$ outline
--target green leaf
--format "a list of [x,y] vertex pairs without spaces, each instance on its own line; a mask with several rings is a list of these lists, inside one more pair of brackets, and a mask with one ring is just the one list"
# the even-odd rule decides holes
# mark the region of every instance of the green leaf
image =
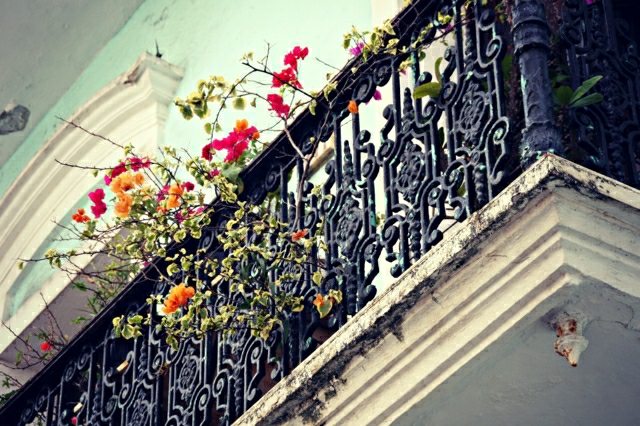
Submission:
[[316,110],[317,104],[316,100],[312,100],[309,105],[309,112],[313,115],[315,116],[316,114]]
[[205,123],[204,128],[205,133],[210,134],[211,134],[213,128],[212,123]]
[[443,57],[438,57],[435,61],[434,65],[435,71],[435,76],[438,83],[442,84],[442,76],[440,68],[441,64],[443,60]]
[[236,182],[238,178],[239,174],[242,170],[241,166],[235,165],[231,165],[231,166],[223,168],[222,172],[221,173],[225,178],[232,182]]
[[121,331],[122,335],[125,339],[130,339],[134,337],[135,333],[135,328],[132,326],[128,324],[125,324]]
[[321,319],[327,316],[330,312],[333,306],[333,304],[329,298],[325,299],[324,303],[320,305],[316,305],[318,311]]
[[414,91],[413,96],[416,100],[427,96],[434,98],[438,97],[442,88],[441,83],[437,82],[429,82],[416,87]]
[[565,85],[559,87],[553,91],[554,99],[555,103],[560,106],[568,106],[573,95],[573,91],[570,87]]
[[237,97],[233,99],[233,101],[232,105],[234,109],[241,110],[245,109],[246,103],[243,97]]
[[574,102],[569,105],[570,108],[579,108],[584,107],[601,102],[603,99],[603,95],[599,93],[594,93],[583,97]]
[[585,95],[596,83],[600,81],[603,77],[602,75],[597,75],[583,82],[575,91],[569,102],[573,103],[585,96]]
[[312,280],[316,285],[320,285],[322,281],[322,275],[321,271],[315,271],[312,276]]
[[174,350],[177,350],[178,348],[178,342],[176,338],[172,335],[168,335],[166,339],[166,343]]
[[129,324],[134,325],[138,325],[142,323],[143,317],[143,316],[138,314],[130,317],[127,320]]

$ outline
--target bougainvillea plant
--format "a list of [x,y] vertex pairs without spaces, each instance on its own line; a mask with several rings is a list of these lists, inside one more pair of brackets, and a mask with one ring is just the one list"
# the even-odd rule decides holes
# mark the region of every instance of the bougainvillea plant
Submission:
[[[185,99],[174,101],[186,120],[196,117],[206,120],[204,128],[210,138],[192,156],[167,146],[155,157],[136,153],[132,145],[121,146],[123,159],[109,169],[94,169],[94,173],[102,175],[101,186],[87,194],[87,206],[72,213],[70,229],[81,242],[80,248],[67,251],[51,249],[44,255],[50,264],[67,272],[84,275],[84,280],[75,285],[81,289],[96,288],[92,284],[99,279],[111,282],[121,279],[123,284],[137,274],[154,271],[156,279],[170,283],[167,294],[151,294],[147,300],[151,307],[148,315],[125,315],[112,319],[116,335],[131,339],[141,334],[141,328],[151,322],[151,311],[162,317],[156,325],[165,333],[167,342],[174,348],[182,337],[199,336],[213,330],[231,334],[240,329],[248,328],[254,336],[266,339],[287,314],[315,308],[321,318],[330,314],[332,307],[341,302],[342,295],[339,290],[320,291],[311,302],[286,290],[299,280],[312,250],[322,250],[321,223],[314,229],[301,228],[301,218],[294,218],[292,223],[281,223],[275,213],[279,208],[277,197],[270,197],[261,205],[252,205],[241,201],[242,183],[238,173],[269,143],[262,136],[265,130],[280,129],[290,136],[288,125],[293,116],[304,108],[312,108],[319,94],[305,92],[300,74],[303,62],[309,54],[308,47],[294,46],[283,58],[281,67],[273,71],[267,66],[268,56],[255,62],[251,53],[241,59],[248,72],[233,83],[218,75],[198,82],[196,90]],[[261,129],[246,119],[237,119],[227,131],[223,131],[224,109],[229,106],[241,111],[249,106],[266,110],[273,120]],[[211,227],[214,213],[225,218],[216,230],[217,244],[211,253],[203,249],[191,253],[179,245],[188,239],[201,239],[203,227]],[[113,260],[105,269],[90,275],[81,269],[75,259],[88,254],[107,257]],[[309,171],[311,158],[302,154],[294,140],[290,140]],[[217,291],[223,282],[234,296],[233,300],[225,300],[225,292]],[[319,270],[312,276],[315,283],[321,283],[323,271]],[[357,107],[353,101],[344,107],[357,114]],[[42,351],[51,351],[46,339],[42,344]],[[125,271],[124,276],[114,277],[113,273]],[[216,309],[209,308],[212,300],[216,301]]]

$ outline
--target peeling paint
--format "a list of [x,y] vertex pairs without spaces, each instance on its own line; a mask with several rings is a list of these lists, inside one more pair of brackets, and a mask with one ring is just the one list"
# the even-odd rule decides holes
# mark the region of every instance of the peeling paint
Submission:
[[0,114],[0,135],[5,135],[11,133],[22,131],[26,127],[30,114],[30,110],[22,105],[8,105]]

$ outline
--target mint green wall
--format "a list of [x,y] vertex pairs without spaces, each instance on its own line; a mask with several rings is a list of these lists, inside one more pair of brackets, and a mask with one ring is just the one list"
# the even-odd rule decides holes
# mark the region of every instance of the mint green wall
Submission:
[[[254,51],[258,57],[265,51],[267,41],[272,45],[272,67],[279,70],[284,53],[295,45],[308,46],[311,53],[301,66],[301,80],[308,90],[322,88],[328,68],[313,58],[318,57],[331,64],[340,67],[349,59],[341,47],[342,34],[354,25],[365,28],[371,26],[370,0],[326,0],[322,2],[313,0],[146,0],[118,33],[95,57],[91,64],[30,134],[1,170],[0,197],[4,194],[12,182],[47,139],[51,137],[61,122],[55,116],[68,117],[108,83],[131,67],[143,51],[154,51],[157,40],[164,59],[185,69],[185,74],[176,95],[184,97],[195,88],[196,81],[214,74],[234,79],[243,69],[238,61],[244,52]],[[163,143],[185,147],[197,153],[207,140],[200,120],[185,121],[176,109],[172,108],[166,125]],[[46,264],[26,267],[6,301],[5,319],[13,314],[25,299],[36,293],[52,272]],[[230,110],[226,121],[232,125],[235,118],[246,117],[253,121],[269,118],[262,107],[263,113]],[[69,200],[69,205],[81,205],[83,200]],[[45,241],[39,251],[44,252],[50,243]],[[264,120],[256,126],[263,128]]]
[[[341,36],[353,24],[365,28],[370,26],[371,18],[370,0],[326,0],[321,2],[314,0],[146,0],[113,39],[98,53],[91,64],[57,103],[36,126],[12,157],[0,170],[0,196],[2,196],[29,161],[61,123],[55,116],[68,117],[108,83],[131,67],[143,50],[154,52],[156,39],[165,60],[185,68],[185,75],[176,95],[185,96],[194,88],[197,81],[212,74],[220,74],[233,78],[242,70],[238,60],[245,51],[253,50],[257,54],[263,52],[267,41],[273,45],[273,65],[277,70],[283,54],[291,47],[297,44],[310,47],[310,57],[305,61],[302,72],[302,80],[306,88],[318,88],[322,86],[327,67],[314,60],[316,56],[339,67],[346,62],[347,56],[341,49]],[[200,147],[204,142],[205,135],[199,122],[185,122],[174,109],[168,119],[164,141],[174,145]],[[89,27],[86,36],[91,36]]]

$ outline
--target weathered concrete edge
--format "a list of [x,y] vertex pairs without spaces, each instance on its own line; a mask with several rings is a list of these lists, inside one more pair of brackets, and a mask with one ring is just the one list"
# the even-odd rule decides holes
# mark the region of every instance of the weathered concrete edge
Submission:
[[456,226],[446,234],[444,240],[401,276],[383,293],[375,299],[315,352],[265,395],[234,424],[239,425],[258,425],[279,424],[293,417],[302,416],[311,420],[315,418],[322,404],[318,399],[318,392],[338,379],[346,366],[355,355],[366,353],[372,347],[376,346],[382,336],[388,333],[401,333],[393,327],[400,324],[402,315],[425,294],[433,292],[436,282],[442,282],[443,277],[456,270],[477,251],[478,246],[491,234],[491,230],[510,220],[530,202],[540,196],[553,190],[552,182],[559,182],[591,197],[613,199],[640,211],[640,191],[556,156],[548,155],[541,159],[518,178],[484,208],[474,214],[465,222]]

